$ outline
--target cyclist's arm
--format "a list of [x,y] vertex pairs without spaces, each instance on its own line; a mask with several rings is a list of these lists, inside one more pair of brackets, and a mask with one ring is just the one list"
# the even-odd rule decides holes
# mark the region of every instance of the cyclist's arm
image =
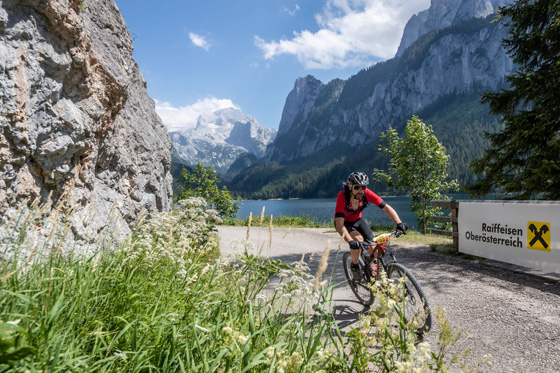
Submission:
[[344,194],[344,190],[338,193],[335,209],[334,222],[336,231],[341,235],[346,242],[352,241],[352,238],[344,225],[345,217],[345,208],[346,202]]
[[392,221],[396,224],[398,224],[402,222],[397,213],[390,205],[386,204],[383,208],[383,210]]
[[353,240],[349,233],[344,225],[344,218],[342,217],[335,217],[335,228],[337,232],[341,235],[346,242],[349,242]]

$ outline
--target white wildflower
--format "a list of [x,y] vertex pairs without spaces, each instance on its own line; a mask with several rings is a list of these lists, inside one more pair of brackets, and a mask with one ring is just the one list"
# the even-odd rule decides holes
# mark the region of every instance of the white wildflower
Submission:
[[269,347],[266,355],[267,357],[267,359],[272,360],[274,357],[275,353],[275,349],[273,347]]
[[425,342],[420,342],[417,347],[418,349],[419,355],[422,360],[426,360],[430,359],[431,355],[431,350],[429,344]]
[[244,334],[239,334],[237,338],[238,343],[242,345],[243,345],[247,342],[248,338],[249,337],[242,335]]
[[368,330],[371,326],[371,319],[368,317],[361,317],[359,322],[358,327],[361,330]]

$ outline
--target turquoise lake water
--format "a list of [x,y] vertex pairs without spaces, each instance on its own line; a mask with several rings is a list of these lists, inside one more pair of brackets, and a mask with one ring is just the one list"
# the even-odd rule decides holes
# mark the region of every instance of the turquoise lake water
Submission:
[[[263,207],[265,208],[265,215],[298,217],[301,216],[308,216],[313,219],[324,222],[331,222],[333,221],[336,198],[329,199],[306,199],[284,200],[247,200],[238,202],[240,207],[237,216],[240,218],[246,218],[252,213],[254,218],[260,217]],[[410,210],[411,198],[404,196],[381,196],[384,200],[396,210],[400,218],[414,230],[417,225],[417,215]],[[388,218],[384,211],[373,205],[371,205],[364,210],[363,215],[368,222],[372,224],[380,224],[393,225],[392,221]],[[452,199],[469,199],[467,195],[463,194],[455,194],[451,195]]]

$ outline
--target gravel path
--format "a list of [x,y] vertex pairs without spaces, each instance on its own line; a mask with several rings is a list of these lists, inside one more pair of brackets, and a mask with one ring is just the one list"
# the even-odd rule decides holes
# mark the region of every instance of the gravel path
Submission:
[[[499,266],[486,261],[481,263],[437,251],[433,252],[426,246],[399,247],[396,239],[397,248],[396,253],[398,261],[408,267],[419,281],[427,295],[433,313],[437,307],[443,308],[454,330],[462,330],[466,335],[457,342],[455,351],[459,352],[471,348],[476,359],[490,353],[492,365],[483,367],[485,372],[560,372],[560,283],[553,280],[517,272],[506,266]],[[364,309],[356,300],[345,280],[341,263],[342,251],[337,253],[340,236],[332,229],[274,229],[271,242],[269,229],[252,227],[249,238],[259,250],[264,245],[263,255],[269,255],[288,263],[299,261],[303,252],[316,252],[318,258],[329,240],[332,248],[329,258],[329,267],[326,273],[333,273],[334,281],[341,283],[334,290],[335,314],[340,330],[347,330],[357,322]],[[219,226],[222,253],[228,253],[233,249],[232,241],[246,238],[248,228]],[[439,326],[434,321],[434,328],[426,339],[435,347]],[[312,274],[316,270],[311,262]]]

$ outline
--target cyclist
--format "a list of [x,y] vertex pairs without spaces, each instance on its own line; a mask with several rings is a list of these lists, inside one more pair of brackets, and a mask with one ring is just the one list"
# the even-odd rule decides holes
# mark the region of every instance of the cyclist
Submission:
[[[381,208],[396,225],[396,229],[402,231],[405,235],[408,227],[399,217],[396,211],[381,198],[373,192],[367,188],[369,181],[368,176],[362,172],[353,172],[349,176],[342,190],[338,193],[335,210],[334,221],[337,232],[342,236],[345,241],[349,243],[352,262],[351,268],[354,278],[360,279],[361,277],[358,264],[360,252],[360,242],[372,242],[374,237],[372,232],[369,226],[362,217],[362,211],[371,203]],[[375,247],[371,245],[368,251],[371,255]],[[376,267],[373,268],[373,275],[376,276]],[[377,251],[374,258],[377,259]]]

